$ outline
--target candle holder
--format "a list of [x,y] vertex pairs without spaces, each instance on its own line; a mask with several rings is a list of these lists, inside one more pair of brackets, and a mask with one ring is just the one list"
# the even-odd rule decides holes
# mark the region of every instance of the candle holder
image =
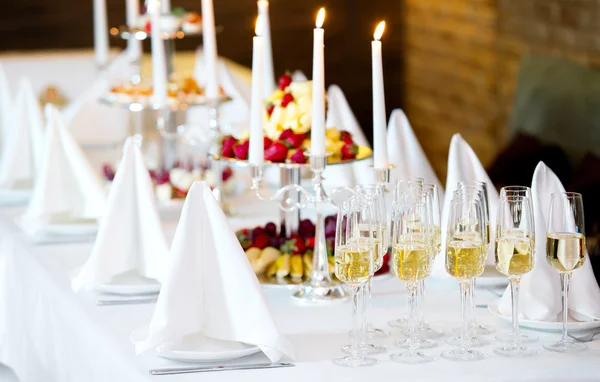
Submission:
[[331,200],[323,188],[323,173],[327,165],[328,154],[320,155],[308,154],[310,162],[309,168],[313,174],[312,186],[309,192],[298,183],[290,183],[280,188],[272,195],[268,196],[263,193],[263,165],[249,165],[252,178],[252,189],[259,200],[268,201],[280,201],[280,209],[285,213],[295,213],[306,207],[308,203],[314,204],[316,211],[316,222],[315,243],[311,278],[299,286],[292,296],[298,300],[310,302],[330,302],[344,299],[349,296],[341,283],[332,280],[328,270],[328,258],[325,231],[323,210],[326,204],[331,204]]

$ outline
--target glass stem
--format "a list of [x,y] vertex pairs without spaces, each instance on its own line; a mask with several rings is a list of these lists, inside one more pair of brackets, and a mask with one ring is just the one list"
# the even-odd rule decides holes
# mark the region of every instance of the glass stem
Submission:
[[425,281],[426,280],[422,279],[418,281],[418,288],[417,295],[418,297],[416,310],[417,308],[417,316],[419,327],[420,327],[424,326],[425,322],[424,321],[424,315],[422,312],[422,308],[424,300],[425,290]]
[[561,280],[562,302],[563,307],[562,320],[562,333],[563,331],[561,342],[566,342],[568,339],[567,325],[568,319],[568,293],[570,285],[571,273],[569,272],[564,272],[560,274]]
[[416,328],[417,330],[417,308],[418,294],[419,284],[415,282],[407,283],[407,286],[409,299],[409,321],[408,323],[409,327],[408,350],[409,354],[414,354],[418,348],[417,343],[418,338]]
[[475,300],[474,296],[476,284],[476,279],[472,278],[470,281],[469,295],[468,308],[467,306],[468,311],[467,316],[468,314],[468,320],[470,325],[474,327],[478,325],[477,324],[475,317]]
[[468,351],[468,342],[467,338],[468,332],[468,316],[470,300],[469,299],[470,295],[471,283],[470,281],[460,281],[461,301],[461,325],[460,348],[461,351]]
[[363,343],[362,316],[363,316],[362,311],[361,302],[362,304],[362,289],[360,285],[351,286],[353,313],[353,325],[352,332],[353,344],[353,349],[358,349],[358,346]]
[[369,328],[368,313],[371,307],[372,284],[372,277],[370,277],[364,287],[364,296],[365,300],[364,307],[364,311],[363,316],[364,324],[365,338]]
[[512,310],[513,337],[513,347],[518,347],[520,344],[520,339],[519,316],[519,293],[521,277],[511,277],[510,280],[511,288]]

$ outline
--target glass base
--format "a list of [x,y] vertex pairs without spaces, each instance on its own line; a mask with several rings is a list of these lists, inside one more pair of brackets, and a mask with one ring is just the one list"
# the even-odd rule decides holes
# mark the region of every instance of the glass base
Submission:
[[555,352],[566,353],[575,353],[580,352],[587,349],[587,345],[577,342],[570,340],[562,340],[555,343],[551,344],[544,345],[544,348],[549,351]]
[[[419,338],[432,339],[439,338],[443,336],[445,334],[440,330],[436,329],[426,326],[428,327],[419,327],[417,332],[419,337]],[[402,334],[407,337],[409,336],[409,331],[408,329],[404,329],[403,331],[402,329]]]
[[354,345],[345,345],[341,347],[341,350],[346,353],[354,355],[369,355],[385,353],[386,349],[384,346],[364,343],[356,346]]
[[[487,335],[495,332],[494,328],[486,325],[476,324],[474,325],[469,325],[468,330],[469,334],[474,336],[478,336]],[[456,334],[460,334],[461,330],[461,328],[460,327],[456,327],[452,329]]]
[[388,321],[388,324],[390,327],[404,329],[408,327],[408,319],[406,318],[402,318],[400,319],[399,319]]
[[371,366],[375,365],[378,361],[374,358],[363,356],[357,356],[351,355],[353,356],[342,356],[332,359],[333,363],[339,366],[352,367],[360,367]]
[[[539,338],[539,337],[533,334],[521,333],[519,333],[518,340],[518,342],[522,344],[525,343],[529,343],[536,342]],[[499,342],[509,343],[513,343],[514,341],[514,337],[513,332],[507,332],[509,333],[504,333],[500,334],[495,337]]]
[[348,293],[345,289],[342,284],[329,280],[315,281],[309,280],[300,285],[296,292],[292,295],[297,301],[308,302],[325,303],[339,301],[343,301],[349,297]]
[[[434,341],[428,339],[422,338],[417,338],[417,342],[416,347],[418,349],[429,349],[434,348],[438,346],[438,343]],[[396,346],[400,348],[408,348],[409,346],[409,340],[408,339],[398,340],[395,343]]]
[[[481,337],[477,336],[470,336],[470,334],[467,338],[467,346],[470,347],[480,347],[488,344],[490,342],[485,339]],[[459,347],[461,346],[461,340],[460,336],[455,336],[457,337],[452,337],[450,338],[446,341],[449,345]]]
[[449,350],[441,353],[441,357],[452,361],[467,362],[483,360],[487,358],[485,354],[479,351],[470,349],[452,349],[454,350]]
[[[364,333],[365,338],[370,339],[385,338],[390,336],[390,333],[382,329],[372,327],[370,324],[369,327],[366,332],[367,333]],[[352,337],[353,333],[351,329],[348,333],[349,336]]]
[[500,356],[506,357],[517,358],[521,358],[534,356],[539,354],[539,350],[535,349],[528,348],[522,345],[508,345],[500,347],[494,349],[494,353]]
[[412,352],[406,351],[408,352],[395,353],[390,355],[390,359],[395,362],[410,364],[417,364],[428,363],[434,361],[435,357],[426,355],[420,352]]

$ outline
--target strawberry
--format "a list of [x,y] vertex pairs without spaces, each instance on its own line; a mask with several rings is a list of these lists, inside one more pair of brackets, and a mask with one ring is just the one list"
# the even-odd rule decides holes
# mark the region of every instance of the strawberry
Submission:
[[268,222],[265,226],[264,228],[264,232],[268,235],[271,236],[275,236],[277,232],[277,228],[276,224],[272,222]]
[[293,163],[302,164],[306,163],[308,161],[307,160],[302,149],[298,149],[290,158],[290,159]]
[[303,254],[306,250],[306,246],[303,240],[297,235],[292,235],[289,241],[288,239],[285,243],[281,248],[282,253],[289,253],[293,255]]
[[237,141],[234,137],[230,136],[225,136],[222,141],[221,156],[225,157],[226,158],[230,158],[234,157],[234,154],[233,149]]
[[169,182],[170,178],[169,171],[165,170],[159,170],[157,171],[152,171],[151,170],[150,175],[153,180],[157,185],[161,185]]
[[269,138],[265,136],[263,139],[263,143],[265,151],[268,147],[270,147],[272,143],[272,140]]
[[306,134],[295,134],[292,132],[285,137],[285,139],[281,140],[284,144],[290,148],[299,148],[302,144],[306,138]]
[[281,107],[285,108],[288,104],[294,101],[294,98],[292,94],[290,93],[285,93],[281,100]]
[[354,159],[358,153],[358,146],[352,143],[346,143],[342,149],[342,159]]
[[273,162],[284,162],[287,157],[288,149],[285,145],[280,142],[274,142],[269,148],[265,150],[264,154],[265,160]]
[[110,164],[104,164],[103,167],[103,171],[105,179],[112,182],[115,176],[115,172]]
[[315,237],[311,237],[307,239],[305,243],[307,248],[312,249],[314,249],[315,243]]
[[288,74],[283,74],[279,79],[279,89],[283,91],[292,83],[292,77]]
[[244,160],[248,158],[249,145],[249,141],[247,140],[243,142],[238,144],[233,147],[234,154],[236,159]]
[[340,140],[346,143],[347,144],[353,144],[354,142],[352,136],[349,132],[345,131],[340,131]]
[[270,102],[267,106],[267,111],[269,118],[272,115],[275,105],[271,103]]
[[150,33],[151,33],[151,22],[149,19],[145,24],[143,29],[144,29],[145,32]]
[[254,238],[254,239],[252,243],[252,246],[257,247],[255,248],[263,249],[268,246],[269,242],[269,238],[266,234],[261,234]]
[[286,139],[290,136],[294,134],[292,129],[286,129],[280,134],[279,139],[280,141],[284,141]]
[[233,172],[231,168],[230,167],[226,167],[222,172],[222,181],[225,182],[233,175]]

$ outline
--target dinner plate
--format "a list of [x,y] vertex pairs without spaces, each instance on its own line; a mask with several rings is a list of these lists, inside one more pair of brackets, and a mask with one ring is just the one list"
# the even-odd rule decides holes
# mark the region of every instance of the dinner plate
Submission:
[[0,190],[0,205],[15,205],[24,204],[30,200],[32,190],[4,190]]
[[[532,320],[523,318],[519,318],[519,324],[523,327],[544,331],[562,332],[562,322],[558,321],[546,321]],[[570,316],[567,325],[567,329],[570,331],[578,331],[592,329],[600,327],[600,320],[590,321],[576,321]],[[499,310],[499,306],[500,300],[496,300],[488,305],[488,310],[494,315],[508,322],[512,322],[512,317],[501,314]]]
[[509,282],[508,277],[503,275],[496,270],[495,266],[491,265],[487,265],[484,270],[483,274],[476,279],[476,286],[480,287],[489,288],[495,288],[506,287]]
[[[187,335],[179,343],[169,343],[157,347],[156,354],[164,358],[176,361],[185,362],[210,362],[234,360],[240,358],[260,352],[260,348],[257,346],[234,341],[225,341],[206,337],[201,334]],[[148,326],[136,330],[130,334],[130,340],[135,343],[142,341],[148,336]]]
[[130,296],[135,295],[157,294],[160,292],[161,284],[155,280],[144,277],[135,272],[129,272],[113,277],[110,283],[98,285],[93,289],[99,293]]

